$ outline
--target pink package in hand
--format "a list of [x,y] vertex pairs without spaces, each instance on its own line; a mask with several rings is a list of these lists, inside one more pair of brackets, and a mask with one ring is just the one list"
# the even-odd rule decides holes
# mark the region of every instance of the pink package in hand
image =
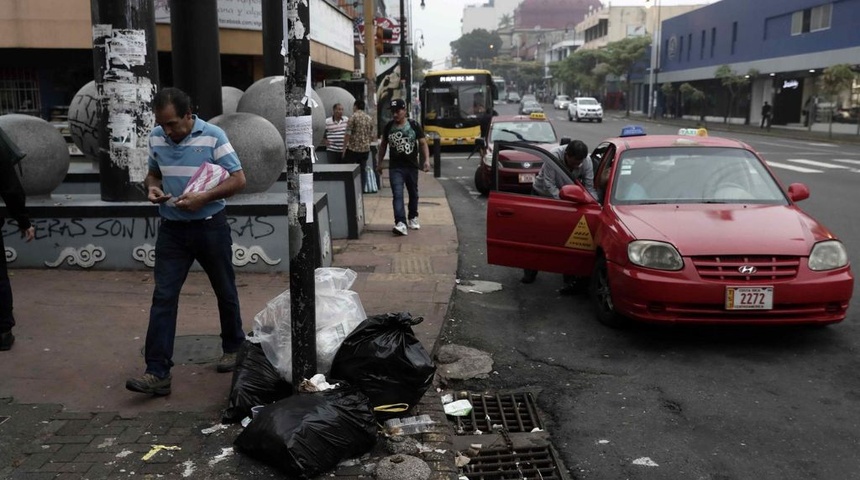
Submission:
[[204,192],[210,190],[218,185],[229,177],[229,172],[221,166],[207,162],[202,164],[196,171],[189,180],[187,185],[182,193],[199,192]]

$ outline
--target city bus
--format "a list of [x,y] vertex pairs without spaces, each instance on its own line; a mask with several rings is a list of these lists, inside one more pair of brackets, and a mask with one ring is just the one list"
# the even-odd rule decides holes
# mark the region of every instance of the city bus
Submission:
[[481,122],[487,123],[493,111],[494,100],[498,98],[498,93],[490,72],[486,70],[472,69],[453,69],[427,72],[419,89],[419,95],[422,107],[421,122],[428,139],[432,143],[435,138],[439,138],[442,146],[464,145],[474,145],[475,139],[481,136]]
[[493,76],[492,78],[496,88],[498,96],[496,103],[505,103],[507,99],[507,93],[506,82],[504,78],[500,76]]

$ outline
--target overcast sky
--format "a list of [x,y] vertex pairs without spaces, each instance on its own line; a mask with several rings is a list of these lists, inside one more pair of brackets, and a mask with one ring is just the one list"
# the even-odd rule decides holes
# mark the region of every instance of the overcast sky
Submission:
[[[461,37],[462,18],[464,6],[483,4],[487,1],[453,0],[425,0],[425,9],[420,8],[420,0],[404,0],[412,3],[415,30],[414,34],[417,42],[423,31],[424,41],[424,46],[418,49],[418,55],[423,58],[434,62],[433,68],[438,69],[444,67],[444,59],[450,55],[450,42],[454,41]],[[714,3],[715,0],[659,0],[660,5],[682,5]],[[653,3],[645,0],[614,0],[610,3],[615,6],[646,5]]]

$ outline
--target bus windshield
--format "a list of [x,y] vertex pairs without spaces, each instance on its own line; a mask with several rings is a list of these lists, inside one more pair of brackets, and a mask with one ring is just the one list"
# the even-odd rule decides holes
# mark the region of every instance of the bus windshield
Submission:
[[485,70],[455,69],[451,70],[428,72],[420,86],[419,92],[422,108],[422,123],[426,132],[430,138],[439,137],[444,145],[470,144],[481,135],[482,127],[486,127],[493,112],[493,104],[498,95],[490,72]]

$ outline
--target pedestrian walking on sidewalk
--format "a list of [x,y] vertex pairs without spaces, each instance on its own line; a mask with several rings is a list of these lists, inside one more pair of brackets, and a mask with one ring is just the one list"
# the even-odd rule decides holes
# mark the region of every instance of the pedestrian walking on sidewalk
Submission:
[[767,130],[770,130],[771,124],[772,107],[766,100],[761,109],[761,124],[760,128],[767,128]]
[[[15,166],[26,154],[21,153],[16,144],[0,129],[0,196],[6,204],[8,214],[15,220],[21,235],[28,243],[34,239],[35,231],[29,220],[29,216],[26,207],[26,195],[19,178],[15,171]],[[13,314],[13,297],[10,279],[8,274],[3,236],[0,233],[0,351],[10,350],[15,340],[12,330],[16,323]],[[0,216],[0,229],[6,220]]]
[[[156,127],[150,135],[149,171],[145,181],[150,202],[158,204],[161,219],[155,248],[154,289],[145,346],[146,371],[142,376],[129,379],[126,383],[127,390],[154,395],[168,395],[171,390],[171,370],[180,291],[195,259],[207,274],[217,298],[220,322],[223,355],[216,365],[217,372],[229,372],[235,368],[236,354],[244,340],[239,301],[232,261],[232,239],[225,212],[225,199],[244,189],[246,181],[240,162],[224,131],[192,114],[190,97],[178,88],[168,88],[158,92],[153,99]],[[207,190],[183,193],[192,175],[204,164],[215,164],[230,173],[223,181]]]
[[353,115],[349,119],[347,123],[344,139],[345,148],[344,159],[344,163],[359,163],[362,176],[362,190],[366,191],[365,187],[367,183],[365,172],[370,157],[371,145],[374,139],[374,121],[365,111],[365,102],[359,99],[354,102],[353,109]]
[[[408,234],[407,228],[415,230],[420,228],[418,217],[418,171],[421,166],[420,159],[423,155],[423,172],[430,171],[429,150],[423,130],[417,122],[407,118],[405,100],[395,99],[389,103],[393,119],[387,123],[383,129],[378,155],[377,172],[382,174],[382,163],[387,148],[390,157],[389,177],[393,198],[394,222],[393,233],[404,236]],[[408,193],[408,213],[404,207],[404,185]]]
[[343,106],[339,102],[333,105],[332,116],[325,119],[325,128],[324,137],[326,144],[326,155],[329,162],[334,164],[343,163],[344,153],[344,138],[349,118],[343,115]]

